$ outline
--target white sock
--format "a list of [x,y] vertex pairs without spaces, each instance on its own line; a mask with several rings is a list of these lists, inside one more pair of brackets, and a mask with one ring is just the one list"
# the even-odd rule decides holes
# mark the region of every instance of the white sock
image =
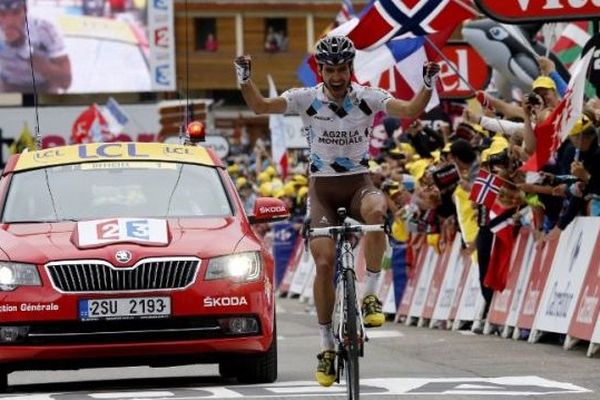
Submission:
[[364,291],[364,297],[368,296],[369,295],[376,295],[377,286],[378,284],[381,271],[379,271],[375,272],[371,271],[367,268],[366,273],[366,283]]
[[321,343],[321,351],[330,350],[335,350],[335,343],[333,334],[332,329],[332,323],[326,324],[319,324],[319,328]]

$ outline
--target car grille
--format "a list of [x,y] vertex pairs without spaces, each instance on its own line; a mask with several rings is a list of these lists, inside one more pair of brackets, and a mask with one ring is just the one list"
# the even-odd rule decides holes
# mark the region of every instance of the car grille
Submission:
[[192,257],[182,258],[158,258],[142,260],[132,267],[116,267],[104,261],[93,260],[54,262],[46,265],[52,283],[59,291],[72,293],[77,292],[108,292],[162,290],[185,288],[194,281],[199,267],[200,259]]

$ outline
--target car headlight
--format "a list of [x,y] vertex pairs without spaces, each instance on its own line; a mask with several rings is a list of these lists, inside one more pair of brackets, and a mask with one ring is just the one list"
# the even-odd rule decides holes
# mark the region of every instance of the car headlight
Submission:
[[205,275],[205,280],[226,279],[230,279],[237,282],[246,282],[256,280],[260,275],[262,268],[262,259],[259,252],[248,252],[212,258],[209,262]]
[[0,291],[11,291],[20,286],[41,286],[41,280],[36,266],[31,264],[7,262],[0,262]]

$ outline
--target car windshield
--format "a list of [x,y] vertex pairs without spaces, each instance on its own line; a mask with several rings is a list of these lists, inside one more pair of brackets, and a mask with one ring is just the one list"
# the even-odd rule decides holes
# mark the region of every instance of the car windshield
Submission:
[[226,216],[232,214],[230,203],[216,168],[206,166],[165,162],[143,162],[121,161],[119,162],[100,162],[65,165],[15,173],[12,179],[3,212],[2,223],[49,222],[110,218],[115,217],[145,217],[149,218]]

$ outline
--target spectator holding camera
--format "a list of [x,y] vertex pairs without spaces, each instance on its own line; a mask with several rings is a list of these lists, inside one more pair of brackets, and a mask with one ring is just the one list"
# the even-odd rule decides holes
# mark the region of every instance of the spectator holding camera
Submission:
[[550,240],[558,237],[561,231],[565,229],[570,222],[578,215],[586,213],[587,202],[594,196],[600,195],[600,149],[598,143],[598,137],[595,118],[593,113],[589,112],[585,112],[579,119],[570,133],[570,139],[573,144],[574,148],[572,152],[573,156],[570,168],[571,181],[566,184],[566,195],[569,201],[557,224],[548,234],[547,238]]

